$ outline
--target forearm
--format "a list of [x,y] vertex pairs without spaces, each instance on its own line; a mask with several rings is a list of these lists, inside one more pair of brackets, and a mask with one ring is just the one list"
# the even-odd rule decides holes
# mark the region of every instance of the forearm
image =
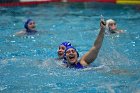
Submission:
[[90,50],[83,56],[81,60],[82,64],[86,65],[87,63],[87,65],[93,62],[96,58],[102,45],[103,40],[105,32],[105,29],[103,28],[101,28],[99,33],[96,39],[94,44]]
[[97,37],[93,46],[94,47],[93,51],[96,47],[96,50],[99,50],[101,47],[103,40],[105,32],[105,28],[100,28],[100,31]]

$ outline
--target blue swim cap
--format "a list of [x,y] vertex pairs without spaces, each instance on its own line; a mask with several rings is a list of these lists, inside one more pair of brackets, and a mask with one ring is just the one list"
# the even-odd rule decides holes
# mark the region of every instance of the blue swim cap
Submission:
[[79,54],[77,50],[76,50],[77,49],[72,46],[68,46],[67,48],[66,46],[66,49],[64,53],[64,58],[66,61],[66,51],[71,48],[74,49],[77,53],[77,57],[79,57]]
[[70,42],[62,42],[60,45],[60,46],[63,45],[66,47],[71,46],[72,46]]
[[28,34],[34,34],[38,31],[34,30],[30,30],[28,27],[28,23],[34,20],[31,19],[29,19],[25,22],[24,27],[26,30],[27,33],[28,31]]
[[29,19],[25,22],[24,27],[24,28],[28,30],[28,24],[30,21],[34,21],[31,19]]

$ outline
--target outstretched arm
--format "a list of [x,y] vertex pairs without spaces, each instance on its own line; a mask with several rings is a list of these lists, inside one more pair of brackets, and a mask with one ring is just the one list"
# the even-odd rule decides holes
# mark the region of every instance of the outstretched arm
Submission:
[[100,23],[100,31],[94,43],[94,44],[90,50],[84,55],[82,57],[80,60],[80,63],[84,66],[85,66],[91,63],[96,59],[100,49],[102,45],[103,40],[105,32],[105,25],[104,27],[102,20]]

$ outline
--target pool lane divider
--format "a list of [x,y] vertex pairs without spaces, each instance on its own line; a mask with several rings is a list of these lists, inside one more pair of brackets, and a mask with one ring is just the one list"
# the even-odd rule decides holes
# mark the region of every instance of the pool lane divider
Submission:
[[11,1],[7,0],[0,0],[0,6],[20,6],[29,5],[38,4],[52,2],[97,2],[108,3],[123,4],[129,4],[140,5],[140,0],[9,0]]

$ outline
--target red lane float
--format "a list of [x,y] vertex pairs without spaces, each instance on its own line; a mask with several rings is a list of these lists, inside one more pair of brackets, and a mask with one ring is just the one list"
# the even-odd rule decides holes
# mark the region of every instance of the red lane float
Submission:
[[5,2],[0,1],[0,6],[23,6],[28,5],[39,4],[51,2],[61,2],[61,0],[22,0],[16,1],[18,0],[15,1],[13,0],[13,2],[7,2],[9,1]]
[[66,2],[103,2],[106,3],[104,2],[111,3],[116,3],[116,0],[69,0]]

